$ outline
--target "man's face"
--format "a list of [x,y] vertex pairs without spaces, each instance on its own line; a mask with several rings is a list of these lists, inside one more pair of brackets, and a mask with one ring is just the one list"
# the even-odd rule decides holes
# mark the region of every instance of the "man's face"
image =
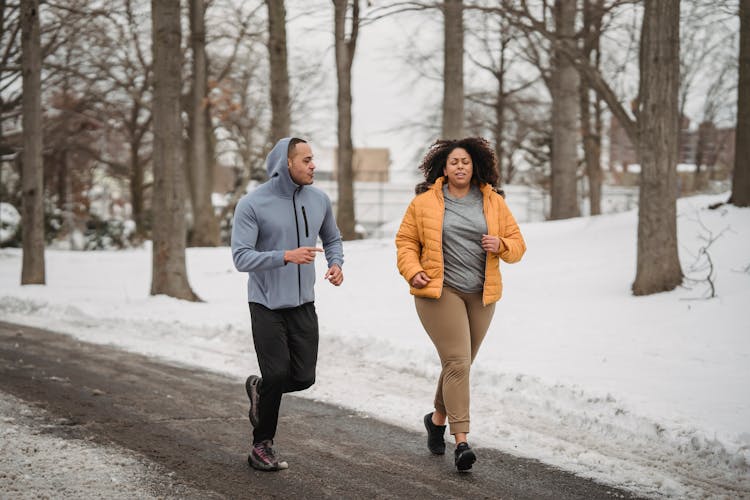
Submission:
[[313,183],[315,165],[313,161],[313,156],[311,148],[308,143],[296,143],[292,157],[288,159],[289,172],[292,179],[297,185],[308,185]]

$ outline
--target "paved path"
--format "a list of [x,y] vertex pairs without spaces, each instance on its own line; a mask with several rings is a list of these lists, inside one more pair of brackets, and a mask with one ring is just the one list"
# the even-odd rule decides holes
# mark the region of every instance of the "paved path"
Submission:
[[268,474],[250,469],[246,461],[250,436],[243,382],[108,347],[81,342],[61,334],[0,322],[0,390],[43,408],[54,418],[49,432],[69,438],[87,438],[103,444],[117,443],[174,472],[170,480],[204,492],[207,498],[410,498],[463,498],[572,499],[631,498],[630,494],[589,481],[535,462],[510,456],[492,449],[478,449],[479,460],[472,474],[456,474],[449,452],[443,458],[429,455],[422,436],[333,406],[285,395],[276,443],[280,455],[291,464],[289,470]]

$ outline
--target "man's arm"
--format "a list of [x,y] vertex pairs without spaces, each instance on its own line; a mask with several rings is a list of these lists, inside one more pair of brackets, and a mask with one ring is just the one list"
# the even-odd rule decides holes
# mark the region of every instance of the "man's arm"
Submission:
[[256,250],[257,239],[259,228],[256,213],[246,196],[240,200],[235,210],[231,240],[232,253],[235,266],[238,271],[245,272],[261,271],[285,265],[284,250],[260,251]]
[[344,263],[343,252],[343,247],[340,232],[336,224],[332,211],[330,200],[326,196],[326,210],[323,222],[319,233],[323,246],[329,269],[337,264],[341,269]]

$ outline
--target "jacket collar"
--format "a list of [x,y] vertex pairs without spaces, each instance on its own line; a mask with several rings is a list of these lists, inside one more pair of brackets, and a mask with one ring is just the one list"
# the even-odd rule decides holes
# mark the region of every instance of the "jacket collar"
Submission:
[[[445,177],[439,177],[433,184],[430,189],[434,191],[439,197],[441,200],[443,197],[443,187],[445,183]],[[485,198],[490,195],[493,190],[493,188],[490,184],[486,183],[482,183],[479,188],[482,193],[484,199]]]

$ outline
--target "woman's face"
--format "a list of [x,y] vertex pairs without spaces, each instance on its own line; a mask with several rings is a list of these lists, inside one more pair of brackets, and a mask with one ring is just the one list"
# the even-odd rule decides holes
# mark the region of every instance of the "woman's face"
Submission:
[[473,172],[473,165],[471,157],[465,149],[461,148],[455,148],[448,156],[443,174],[448,178],[449,185],[459,188],[465,188],[470,184]]

